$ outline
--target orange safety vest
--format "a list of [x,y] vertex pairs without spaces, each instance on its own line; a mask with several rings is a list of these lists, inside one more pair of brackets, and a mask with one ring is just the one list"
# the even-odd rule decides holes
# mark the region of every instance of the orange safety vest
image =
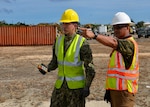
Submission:
[[128,92],[132,93],[136,93],[138,89],[139,70],[138,52],[138,46],[134,39],[132,38],[134,37],[128,37],[130,38],[126,38],[128,39],[134,43],[134,53],[132,62],[130,67],[128,68],[130,69],[126,69],[125,66],[124,60],[122,55],[118,51],[114,50],[112,53],[109,63],[108,68],[106,80],[106,89],[113,90],[128,90]]

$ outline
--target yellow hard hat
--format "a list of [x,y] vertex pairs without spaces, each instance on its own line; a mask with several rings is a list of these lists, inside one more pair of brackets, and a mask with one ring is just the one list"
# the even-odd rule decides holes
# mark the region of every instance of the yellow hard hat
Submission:
[[60,22],[65,23],[75,22],[79,22],[79,17],[77,13],[75,13],[77,12],[72,9],[67,9],[67,11],[66,9],[62,15],[62,18],[61,16]]

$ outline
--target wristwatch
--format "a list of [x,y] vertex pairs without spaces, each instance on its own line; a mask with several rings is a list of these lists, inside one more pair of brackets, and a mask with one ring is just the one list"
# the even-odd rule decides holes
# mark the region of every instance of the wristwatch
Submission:
[[98,37],[98,33],[97,32],[93,32],[95,36],[92,38],[95,39]]
[[95,39],[96,39],[98,35],[96,35],[92,38]]

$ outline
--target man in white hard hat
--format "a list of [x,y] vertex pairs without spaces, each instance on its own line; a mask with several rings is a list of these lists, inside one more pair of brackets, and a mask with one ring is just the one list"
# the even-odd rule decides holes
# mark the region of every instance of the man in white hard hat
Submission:
[[111,107],[133,107],[135,103],[135,94],[137,93],[138,89],[139,69],[138,50],[138,46],[136,42],[132,36],[130,34],[130,24],[132,23],[130,17],[124,12],[119,12],[117,13],[116,13],[112,21],[112,25],[114,30],[114,35],[115,37],[108,36],[104,36],[100,34],[95,34],[91,31],[85,28],[81,28],[79,29],[83,31],[83,34],[85,37],[92,38],[105,45],[112,48],[112,51],[110,55],[110,60],[108,64],[108,67],[106,79],[106,92],[104,98],[106,101],[111,103]]

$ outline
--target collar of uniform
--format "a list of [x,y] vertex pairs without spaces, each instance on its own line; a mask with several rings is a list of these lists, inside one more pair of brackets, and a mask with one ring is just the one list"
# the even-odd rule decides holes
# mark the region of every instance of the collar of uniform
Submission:
[[121,39],[126,39],[133,36],[130,35],[128,35],[123,38]]
[[65,41],[67,41],[72,40],[75,36],[77,34],[74,34],[70,36],[66,35],[65,36]]

